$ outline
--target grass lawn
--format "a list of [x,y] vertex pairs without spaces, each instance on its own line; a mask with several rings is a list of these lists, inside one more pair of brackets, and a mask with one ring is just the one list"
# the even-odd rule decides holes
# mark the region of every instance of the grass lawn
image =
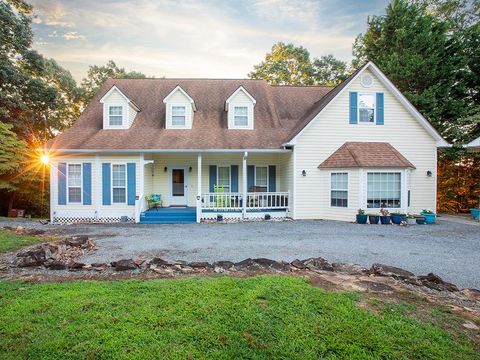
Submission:
[[45,242],[51,240],[44,237],[24,235],[20,235],[13,232],[0,230],[0,253],[12,251],[20,248],[26,246],[41,242]]
[[85,281],[35,284],[16,282],[0,282],[0,358],[11,359],[128,359],[176,358],[181,359],[215,358],[234,359],[250,358],[339,359],[469,359],[480,358],[465,336],[454,336],[436,327],[416,321],[406,315],[403,308],[388,306],[377,315],[356,306],[357,295],[349,293],[329,293],[309,285],[305,279],[276,276],[261,276],[244,279],[226,277],[144,281],[136,280],[103,282]]

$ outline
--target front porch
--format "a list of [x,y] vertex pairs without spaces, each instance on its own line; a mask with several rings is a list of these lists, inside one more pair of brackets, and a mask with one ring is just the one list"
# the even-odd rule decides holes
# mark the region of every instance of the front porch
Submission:
[[[141,158],[139,169],[139,193],[135,202],[135,222],[147,223],[198,222],[203,220],[214,219],[220,214],[226,219],[241,219],[264,218],[267,214],[272,218],[286,218],[291,212],[291,199],[292,173],[291,152],[287,150],[278,150],[274,152],[262,153],[234,152],[230,153],[182,153],[168,154],[164,153],[146,154]],[[146,197],[153,194],[161,197],[161,208],[150,211]]]

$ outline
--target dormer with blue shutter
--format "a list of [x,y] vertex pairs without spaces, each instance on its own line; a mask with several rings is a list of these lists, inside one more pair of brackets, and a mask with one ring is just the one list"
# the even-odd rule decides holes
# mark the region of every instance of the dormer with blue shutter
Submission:
[[384,125],[384,92],[373,92],[368,90],[374,83],[373,77],[369,74],[363,74],[360,79],[361,84],[366,90],[361,92],[353,91],[349,92],[349,124],[359,124]]

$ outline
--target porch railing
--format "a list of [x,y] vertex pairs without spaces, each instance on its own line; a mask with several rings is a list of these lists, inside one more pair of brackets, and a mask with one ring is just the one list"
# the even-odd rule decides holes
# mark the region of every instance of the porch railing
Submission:
[[141,194],[135,201],[135,221],[137,224],[140,220],[141,213],[145,211],[146,209],[146,202],[144,194]]
[[[246,208],[251,210],[274,209],[286,209],[289,205],[289,192],[248,192],[246,198]],[[239,210],[243,209],[243,194],[236,192],[220,193],[216,192],[216,193],[211,192],[209,193],[203,193],[201,199],[201,206],[202,210],[214,210],[218,211]]]

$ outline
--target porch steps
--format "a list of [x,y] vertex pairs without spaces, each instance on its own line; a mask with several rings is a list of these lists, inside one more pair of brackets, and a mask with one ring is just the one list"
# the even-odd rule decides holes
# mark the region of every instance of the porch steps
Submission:
[[157,224],[182,223],[191,223],[196,222],[196,208],[192,207],[184,207],[180,208],[174,207],[170,207],[168,208],[152,209],[141,214],[140,219],[140,223]]

